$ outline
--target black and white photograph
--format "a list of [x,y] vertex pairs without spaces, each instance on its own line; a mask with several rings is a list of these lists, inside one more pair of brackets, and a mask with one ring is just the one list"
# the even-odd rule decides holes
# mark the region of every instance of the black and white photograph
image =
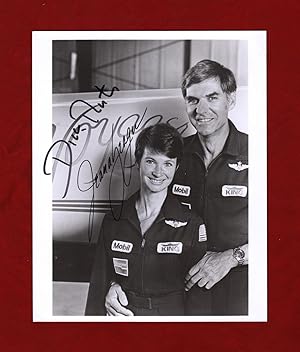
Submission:
[[208,321],[267,321],[266,104],[266,35],[265,31],[163,32],[40,32],[33,33],[33,321]]

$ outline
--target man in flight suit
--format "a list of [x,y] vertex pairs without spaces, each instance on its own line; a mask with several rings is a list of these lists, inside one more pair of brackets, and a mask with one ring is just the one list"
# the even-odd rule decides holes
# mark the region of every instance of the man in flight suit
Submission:
[[[248,311],[248,136],[238,131],[234,125],[228,118],[229,111],[235,106],[236,96],[236,83],[233,73],[219,63],[209,60],[202,60],[188,70],[184,76],[181,87],[189,120],[196,130],[195,134],[185,139],[185,152],[179,169],[176,173],[172,189],[172,193],[178,196],[181,202],[198,213],[204,220],[207,230],[208,250],[204,257],[195,265],[191,268],[186,278],[186,290],[188,291],[187,310],[187,315],[246,315]],[[110,289],[106,298],[107,306],[112,307],[116,315],[132,315],[131,311],[126,309],[127,299],[120,286],[115,286]]]
[[248,183],[248,136],[238,131],[234,125],[228,118],[228,112],[235,106],[236,96],[236,83],[233,73],[228,69],[216,62],[204,59],[188,70],[182,81],[182,91],[189,119],[196,130],[196,134],[185,138],[184,156],[179,169],[175,176],[172,193],[178,195],[181,201],[202,216],[206,225],[208,237],[208,250],[206,254],[189,272],[187,279],[186,289],[191,290],[188,301],[188,315],[245,315],[248,311]]

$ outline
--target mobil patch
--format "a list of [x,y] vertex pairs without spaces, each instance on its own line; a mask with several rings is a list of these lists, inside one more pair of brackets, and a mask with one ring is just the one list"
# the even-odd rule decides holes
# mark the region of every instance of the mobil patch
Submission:
[[222,196],[225,197],[246,197],[247,195],[247,186],[235,185],[223,185],[222,188]]
[[130,253],[133,247],[133,244],[129,242],[119,241],[120,240],[115,240],[112,242],[111,249],[113,251],[123,252],[126,253]]
[[172,193],[176,195],[184,196],[188,197],[190,194],[191,187],[186,185],[174,184],[172,188]]

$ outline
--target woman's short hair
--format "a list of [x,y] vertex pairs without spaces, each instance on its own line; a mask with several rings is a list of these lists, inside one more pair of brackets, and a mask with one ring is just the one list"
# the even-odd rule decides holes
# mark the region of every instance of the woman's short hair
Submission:
[[179,132],[175,128],[170,125],[166,123],[159,123],[152,126],[147,127],[141,131],[137,138],[135,146],[135,155],[136,163],[139,165],[146,147],[154,153],[159,153],[164,154],[170,158],[177,158],[177,164],[179,163],[182,157],[183,151],[183,140]]
[[217,78],[219,81],[222,89],[224,93],[229,94],[235,92],[237,87],[236,82],[234,75],[231,70],[230,70],[217,62],[210,60],[206,59],[201,61],[197,63],[188,70],[183,77],[181,88],[184,99],[186,96],[186,91],[191,85],[199,83],[207,79],[212,78]]

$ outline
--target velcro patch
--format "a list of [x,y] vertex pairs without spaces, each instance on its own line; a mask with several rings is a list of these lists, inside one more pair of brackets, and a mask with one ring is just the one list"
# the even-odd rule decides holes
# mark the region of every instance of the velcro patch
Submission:
[[206,228],[204,224],[201,224],[199,227],[199,232],[198,241],[200,242],[207,241],[207,239]]
[[115,273],[123,276],[127,276],[128,278],[128,261],[127,259],[117,258],[113,258],[113,262]]
[[247,195],[247,186],[231,185],[223,185],[222,188],[222,196],[227,197],[246,197]]
[[157,244],[157,251],[158,253],[167,254],[180,254],[182,253],[183,243],[181,242],[162,242]]
[[115,240],[112,242],[111,249],[112,251],[116,251],[121,252],[130,253],[133,247],[133,244],[129,242],[119,241],[120,240]]
[[172,188],[172,193],[176,195],[184,196],[188,197],[190,195],[191,187],[189,186],[184,185],[174,184]]
[[165,220],[165,223],[170,226],[176,228],[184,226],[188,225],[187,224],[187,222],[183,222],[176,220]]

